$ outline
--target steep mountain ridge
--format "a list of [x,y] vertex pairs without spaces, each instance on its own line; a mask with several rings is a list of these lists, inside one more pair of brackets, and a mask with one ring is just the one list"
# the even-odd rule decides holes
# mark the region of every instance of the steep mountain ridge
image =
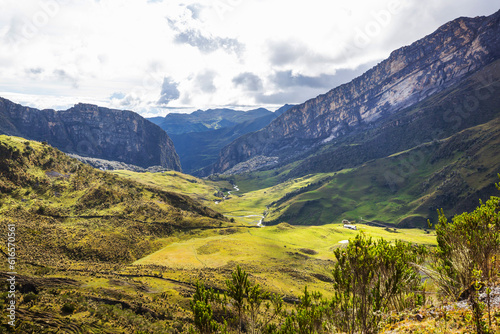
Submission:
[[263,129],[239,138],[222,150],[218,162],[210,169],[205,171],[206,174],[223,172],[237,164],[256,156],[289,157],[342,136],[364,125],[371,126],[375,121],[380,120],[458,83],[471,74],[500,57],[500,11],[488,17],[460,18],[443,25],[433,33],[410,45],[399,49],[391,53],[390,57],[351,82],[340,86],[323,95],[290,109]]
[[500,59],[469,76],[457,84],[422,101],[368,125],[362,125],[353,131],[333,140],[306,153],[307,157],[295,164],[288,176],[291,177],[313,173],[326,172],[355,167],[369,160],[382,158],[403,151],[410,149],[423,143],[435,141],[452,136],[462,130],[488,122],[500,115]]
[[59,111],[50,109],[40,110],[19,105],[6,99],[0,98],[0,134],[12,135],[40,141],[45,141],[67,153],[72,153],[83,156],[127,163],[146,168],[157,165],[174,170],[181,170],[180,162],[173,143],[167,134],[159,127],[133,112],[104,108],[93,105],[80,103],[67,110]]

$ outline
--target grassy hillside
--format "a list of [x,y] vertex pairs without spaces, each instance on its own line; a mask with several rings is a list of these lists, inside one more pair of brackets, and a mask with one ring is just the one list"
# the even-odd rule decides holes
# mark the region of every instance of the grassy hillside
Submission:
[[[334,259],[332,251],[360,232],[343,228],[339,221],[352,216],[344,213],[333,214],[324,226],[294,226],[284,223],[287,214],[299,203],[316,203],[330,205],[329,209],[319,207],[304,213],[303,222],[321,212],[320,218],[334,205],[331,196],[344,195],[347,209],[354,201],[347,196],[358,196],[363,205],[356,207],[366,220],[373,220],[372,212],[381,212],[391,218],[403,213],[417,216],[427,200],[436,200],[456,186],[458,174],[477,189],[486,189],[495,168],[485,162],[497,161],[499,122],[491,122],[442,141],[435,142],[351,169],[333,173],[314,174],[281,182],[293,166],[279,170],[202,180],[177,172],[153,173],[137,173],[125,171],[103,172],[77,162],[47,145],[13,137],[0,136],[0,181],[1,201],[0,218],[3,226],[13,222],[18,232],[18,332],[55,333],[59,331],[74,333],[186,333],[193,320],[189,304],[196,281],[201,280],[209,287],[225,289],[224,283],[238,263],[250,273],[251,282],[258,282],[266,291],[278,293],[289,303],[296,301],[305,285],[327,296],[331,294],[331,271]],[[358,224],[359,229],[369,236],[391,240],[400,239],[432,246],[436,244],[435,232],[422,229],[397,229]],[[278,225],[259,228],[242,226],[255,224],[270,206],[267,219],[277,218]],[[413,187],[424,175],[428,194],[415,203],[411,200],[420,189]],[[414,171],[400,174],[407,161],[413,162]],[[0,298],[0,307],[6,308],[5,298]],[[228,218],[234,218],[238,224],[229,223]],[[0,315],[2,323],[6,323],[5,314]],[[3,244],[0,251],[5,255],[7,251]],[[394,178],[386,179],[385,171]],[[0,272],[4,282],[7,274]],[[377,207],[379,198],[385,201]]]
[[188,196],[144,185],[93,169],[68,157],[59,151],[47,145],[14,137],[0,136],[0,176],[1,203],[0,216],[2,220],[14,223],[29,233],[24,232],[21,253],[31,256],[30,261],[53,262],[51,257],[81,260],[131,261],[159,247],[156,238],[171,234],[174,230],[216,226],[226,223],[225,218],[220,214],[202,205]]
[[[464,130],[450,137],[429,142],[384,158],[372,160],[357,167],[336,172],[312,174],[301,177],[287,179],[299,162],[278,169],[237,175],[212,177],[213,182],[206,180],[179,186],[197,192],[200,199],[208,206],[240,222],[254,225],[265,215],[264,223],[268,225],[286,222],[295,225],[316,225],[338,223],[345,219],[357,221],[376,222],[391,225],[427,227],[427,218],[435,222],[437,208],[443,208],[450,215],[473,209],[480,199],[484,200],[495,193],[494,184],[500,171],[500,117],[487,123]],[[237,185],[239,190],[231,192],[230,198],[215,205],[217,199],[211,196],[215,188],[230,190],[232,184]],[[154,177],[154,183],[167,185],[165,177],[146,174],[136,174],[138,181]]]
[[129,171],[120,170],[116,171],[112,171],[112,173],[126,179],[134,180],[143,184],[173,191],[177,193],[186,195],[197,200],[205,205],[212,203],[217,200],[220,200],[221,196],[220,192],[229,191],[232,189],[232,185],[228,182],[221,181],[215,182],[208,180],[204,180],[185,174],[179,172],[171,171],[160,173],[140,173]]
[[[306,152],[296,161],[291,162],[284,159],[277,168],[238,175],[213,177],[214,180],[227,180],[239,186],[240,192],[233,192],[233,200],[221,203],[220,210],[239,219],[252,215],[262,215],[266,212],[265,224],[275,224],[286,222],[291,224],[312,225],[335,223],[343,219],[372,221],[403,226],[427,226],[427,218],[435,222],[437,208],[444,208],[449,215],[470,210],[477,204],[479,199],[486,199],[495,192],[493,185],[500,170],[498,130],[500,126],[499,113],[500,62],[496,61],[470,76],[462,82],[413,106],[402,110],[358,131],[353,131],[316,148],[314,153]],[[256,222],[249,216],[246,222]]]
[[255,279],[269,291],[292,297],[299,295],[304,285],[329,295],[328,277],[330,273],[333,257],[332,250],[342,245],[340,241],[352,238],[361,231],[376,238],[382,237],[388,240],[399,239],[429,245],[435,245],[435,234],[419,229],[391,230],[359,224],[359,231],[344,229],[340,223],[314,227],[298,227],[284,223],[276,226],[254,229],[234,229],[228,234],[207,235],[173,243],[162,249],[135,262],[136,265],[161,265],[178,271],[195,270],[204,270],[207,280],[223,288],[224,276],[238,264],[251,272]]
[[[219,176],[208,179],[201,179],[185,174],[177,172],[153,173],[139,173],[128,171],[113,171],[112,173],[121,177],[136,181],[145,185],[157,187],[163,189],[170,189],[175,192],[189,196],[197,200],[204,205],[220,213],[229,218],[233,218],[237,222],[244,224],[255,225],[271,203],[279,199],[289,192],[320,182],[334,174],[316,174],[283,182],[279,182],[280,175],[274,175],[274,172],[261,172],[253,174],[230,176]],[[235,184],[239,190],[234,189]]]
[[390,225],[427,227],[427,218],[435,222],[437,208],[443,208],[450,215],[470,210],[475,207],[480,199],[484,200],[496,192],[494,187],[500,167],[500,117],[489,122],[462,131],[450,137],[429,142],[384,158],[372,160],[354,168],[345,169],[337,172],[309,174],[303,177],[288,178],[299,162],[278,169],[237,175],[212,177],[213,180],[226,181],[238,186],[239,191],[233,191],[229,199],[215,206],[211,201],[207,205],[239,221],[254,224],[265,214],[264,225],[286,222],[295,225],[320,225],[340,222],[344,219],[355,221],[376,222]]

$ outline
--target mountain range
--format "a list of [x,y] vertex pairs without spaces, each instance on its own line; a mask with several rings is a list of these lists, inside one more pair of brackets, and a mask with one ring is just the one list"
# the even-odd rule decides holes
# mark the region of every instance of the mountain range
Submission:
[[234,110],[232,109],[224,108],[222,109],[218,109],[198,110],[188,114],[186,113],[170,113],[163,117],[157,117],[149,118],[150,121],[158,125],[170,135],[173,134],[180,134],[194,132],[200,132],[230,127],[246,121],[250,121],[260,117],[269,116],[272,112],[264,108],[260,108],[247,111]]
[[215,162],[221,149],[237,138],[247,133],[259,130],[293,106],[286,105],[273,112],[263,108],[247,111],[227,109],[210,109],[205,111],[199,110],[189,114],[170,114],[165,117],[144,118],[132,111],[110,109],[88,104],[79,103],[67,110],[58,111],[49,109],[43,110],[22,106],[0,97],[0,117],[3,121],[0,127],[0,134],[12,135],[34,140],[45,141],[78,159],[95,167],[103,169],[125,169],[141,171],[150,170],[182,170],[181,163],[188,173],[206,167]]
[[163,118],[162,117],[150,118],[149,120],[157,124],[168,133],[174,143],[184,171],[190,173],[195,173],[199,170],[208,166],[216,162],[220,150],[234,140],[245,134],[259,130],[266,126],[272,121],[293,106],[287,104],[273,112],[263,108],[246,111],[227,109],[211,109],[204,111],[199,110],[189,114],[182,114],[172,113]]

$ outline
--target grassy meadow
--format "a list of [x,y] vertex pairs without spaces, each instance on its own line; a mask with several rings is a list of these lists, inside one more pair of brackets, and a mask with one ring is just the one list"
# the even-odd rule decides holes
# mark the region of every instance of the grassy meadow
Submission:
[[359,230],[356,231],[344,228],[340,223],[313,227],[293,226],[283,223],[278,225],[260,228],[238,228],[210,233],[185,240],[173,241],[162,249],[134,262],[134,265],[150,266],[159,265],[174,270],[186,271],[193,270],[202,270],[213,275],[211,281],[223,282],[224,278],[217,274],[219,269],[229,270],[238,264],[253,275],[268,290],[285,295],[298,296],[305,285],[328,294],[329,286],[325,282],[329,275],[329,270],[334,260],[332,250],[342,246],[342,241],[352,238],[359,233],[363,233],[374,238],[384,238],[388,240],[399,239],[431,246],[435,245],[435,234],[421,229],[406,229],[398,230],[362,225],[358,225]]

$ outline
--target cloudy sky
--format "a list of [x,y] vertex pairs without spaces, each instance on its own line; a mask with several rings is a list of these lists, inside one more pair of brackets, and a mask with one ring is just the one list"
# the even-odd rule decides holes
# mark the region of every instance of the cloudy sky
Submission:
[[356,77],[389,55],[391,51],[423,37],[448,21],[461,16],[489,15],[500,9],[500,2],[496,0],[311,0],[305,1],[275,0],[0,0],[0,96],[32,107],[62,109],[79,102],[92,103],[114,108],[134,110],[146,116],[163,115],[170,112],[190,112],[194,110],[225,106],[246,110],[262,106],[273,110],[286,103],[299,103],[325,92]]

